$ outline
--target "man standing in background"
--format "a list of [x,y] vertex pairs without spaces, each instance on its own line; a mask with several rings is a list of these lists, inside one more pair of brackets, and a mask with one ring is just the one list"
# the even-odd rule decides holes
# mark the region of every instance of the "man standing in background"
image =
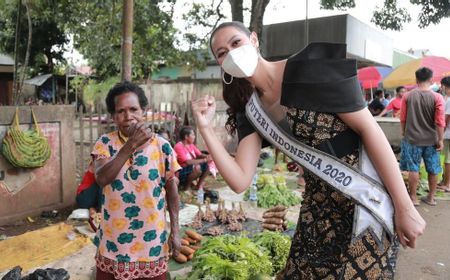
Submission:
[[444,94],[445,106],[445,124],[446,124],[444,132],[444,146],[443,150],[444,160],[444,171],[443,178],[441,182],[437,187],[439,189],[446,192],[450,192],[450,75],[441,79],[441,93]]
[[392,111],[392,116],[398,118],[400,117],[400,111],[402,102],[402,98],[403,96],[407,91],[405,87],[401,86],[400,86],[396,88],[396,97],[393,99],[391,101],[378,116],[381,117],[388,113],[388,112]]
[[401,144],[401,152],[400,165],[401,171],[409,171],[408,183],[410,196],[414,205],[419,205],[416,192],[419,181],[419,170],[422,158],[424,161],[426,170],[428,174],[429,192],[428,196],[421,199],[424,203],[432,206],[436,205],[435,195],[437,184],[437,175],[441,170],[439,152],[443,147],[443,134],[445,125],[444,114],[444,102],[443,97],[439,94],[430,90],[433,73],[429,68],[424,67],[417,70],[415,74],[418,87],[405,94],[402,100],[401,113],[400,120],[402,129],[402,133],[404,137]]

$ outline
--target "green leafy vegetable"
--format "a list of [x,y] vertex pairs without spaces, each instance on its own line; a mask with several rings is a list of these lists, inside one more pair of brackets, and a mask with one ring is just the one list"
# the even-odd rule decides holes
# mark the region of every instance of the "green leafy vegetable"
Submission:
[[278,232],[269,231],[265,231],[256,235],[252,239],[256,244],[264,248],[269,255],[273,266],[274,274],[276,274],[280,271],[285,267],[286,262],[289,252],[291,244],[290,238],[286,235],[282,234]]
[[273,271],[271,262],[267,253],[248,238],[241,236],[224,235],[212,238],[206,241],[199,250],[196,251],[193,261],[193,271],[188,275],[188,280],[206,279],[215,280],[243,280],[252,279],[257,275],[271,275]]

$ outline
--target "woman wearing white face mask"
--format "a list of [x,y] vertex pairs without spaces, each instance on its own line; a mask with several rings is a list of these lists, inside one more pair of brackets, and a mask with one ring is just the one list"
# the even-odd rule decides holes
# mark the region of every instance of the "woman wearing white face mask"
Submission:
[[[345,45],[339,44],[313,43],[300,52],[284,60],[269,62],[258,54],[258,40],[256,34],[252,33],[239,22],[228,22],[217,27],[212,34],[210,42],[211,49],[223,70],[223,99],[229,106],[226,126],[230,133],[238,132],[239,142],[235,158],[230,157],[214,133],[210,123],[215,111],[215,99],[207,96],[191,102],[197,126],[221,174],[232,189],[240,193],[249,186],[257,164],[263,139],[264,132],[255,130],[244,113],[246,104],[254,100],[252,94],[256,91],[265,109],[276,108],[275,112],[285,111],[290,131],[297,142],[311,146],[337,158],[346,165],[358,166],[359,143],[362,142],[390,196],[395,213],[395,234],[391,239],[381,238],[379,243],[370,230],[354,233],[353,229],[357,203],[314,172],[306,170],[304,176],[306,182],[305,191],[296,232],[292,241],[291,251],[284,272],[278,276],[283,279],[393,279],[399,242],[404,246],[415,247],[416,238],[424,232],[425,222],[411,203],[396,160],[384,135],[365,106],[356,80],[356,62],[345,58]],[[371,192],[366,190],[356,195],[367,199]],[[316,163],[323,172],[326,167]]]

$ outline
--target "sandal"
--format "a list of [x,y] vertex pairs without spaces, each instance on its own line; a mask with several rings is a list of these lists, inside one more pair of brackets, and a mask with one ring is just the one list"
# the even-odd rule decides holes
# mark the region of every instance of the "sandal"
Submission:
[[437,185],[437,190],[446,192],[450,192],[450,187],[443,185]]
[[435,200],[431,201],[428,200],[427,197],[422,197],[421,200],[423,202],[430,206],[436,206],[437,204]]

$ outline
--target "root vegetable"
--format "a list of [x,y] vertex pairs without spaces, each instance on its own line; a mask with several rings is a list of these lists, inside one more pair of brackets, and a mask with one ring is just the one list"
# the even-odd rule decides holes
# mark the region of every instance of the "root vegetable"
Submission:
[[212,222],[216,221],[216,217],[214,213],[211,209],[210,207],[210,203],[208,201],[204,204],[206,204],[206,209],[203,218],[203,220],[208,222]]
[[196,251],[192,249],[187,246],[181,246],[180,251],[183,254],[187,256],[189,256],[189,255],[194,253]]
[[195,254],[191,254],[188,256],[187,257],[188,260],[192,260],[194,255]]
[[201,246],[191,245],[188,247],[192,249],[195,251],[201,248]]
[[185,245],[186,246],[190,244],[191,243],[187,240],[183,238],[182,240],[181,238],[181,245]]
[[265,218],[264,221],[264,223],[268,224],[272,224],[281,225],[283,224],[284,220],[280,218]]
[[224,205],[224,202],[221,198],[218,203],[218,207],[216,211],[215,212],[216,218],[219,219],[220,213],[221,213],[223,208],[224,208],[223,203]]
[[195,240],[187,236],[186,236],[182,238],[186,240],[190,243],[188,244],[193,244],[197,243],[197,240]]
[[265,230],[266,229],[273,231],[281,230],[281,226],[280,225],[272,224],[263,223],[262,226]]
[[198,229],[202,228],[203,225],[201,220],[199,220],[195,218],[194,218],[193,222],[192,222],[189,224],[187,225],[192,228]]
[[188,237],[197,241],[200,241],[204,238],[201,235],[196,232],[192,230],[186,230],[185,233]]
[[188,257],[181,253],[179,254],[175,257],[173,257],[176,262],[181,263],[186,263],[188,259]]
[[284,218],[286,215],[287,214],[287,210],[283,210],[285,211],[273,212],[264,212],[263,217],[264,218],[274,218],[272,217],[280,218]]
[[278,205],[278,206],[273,207],[265,211],[264,214],[270,212],[276,212],[285,211],[287,208],[286,207],[282,205]]
[[246,215],[243,209],[242,203],[240,201],[239,205],[238,220],[242,222],[245,222],[246,220]]
[[241,223],[240,223],[235,219],[231,221],[230,222],[228,226],[227,225],[228,230],[236,232],[238,231],[242,231],[243,227]]
[[215,227],[210,227],[207,231],[207,233],[213,236],[216,236],[221,235],[225,232],[224,231],[220,226],[213,226]]

